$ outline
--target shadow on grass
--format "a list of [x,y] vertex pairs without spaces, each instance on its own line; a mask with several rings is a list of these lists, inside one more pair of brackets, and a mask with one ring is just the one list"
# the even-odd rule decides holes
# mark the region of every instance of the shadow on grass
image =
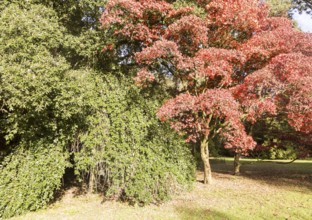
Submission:
[[228,216],[227,214],[219,212],[214,210],[202,208],[202,207],[197,208],[193,208],[182,206],[178,206],[180,207],[176,207],[176,212],[178,213],[179,217],[179,219],[186,220],[203,220],[201,219],[210,220],[225,220],[232,219],[230,220],[237,219],[232,216]]
[[[241,168],[241,176],[245,177],[266,183],[266,184],[270,184],[282,186],[296,186],[301,188],[305,191],[308,190],[311,194],[312,188],[312,162],[304,162],[300,161],[289,164],[280,164],[269,161],[254,161],[252,162],[243,160]],[[233,161],[222,160],[216,159],[211,160],[212,171],[217,173],[228,174],[233,174]]]
[[62,184],[60,188],[54,192],[54,197],[49,203],[50,205],[57,202],[61,201],[66,195],[73,197],[78,197],[84,195],[85,195],[88,193],[87,188],[87,186],[78,182],[75,175],[74,170],[73,168],[66,168],[65,173],[62,179]]

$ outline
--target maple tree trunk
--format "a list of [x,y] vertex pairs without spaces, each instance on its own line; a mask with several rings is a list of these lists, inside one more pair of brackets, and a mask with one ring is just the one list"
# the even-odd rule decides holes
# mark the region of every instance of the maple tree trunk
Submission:
[[212,182],[211,169],[209,161],[209,154],[208,141],[208,137],[206,137],[201,141],[200,146],[201,158],[203,162],[204,166],[204,184],[211,184]]
[[240,160],[240,158],[241,154],[239,153],[235,153],[234,158],[234,175],[239,175],[240,173],[240,168],[241,164],[239,160]]

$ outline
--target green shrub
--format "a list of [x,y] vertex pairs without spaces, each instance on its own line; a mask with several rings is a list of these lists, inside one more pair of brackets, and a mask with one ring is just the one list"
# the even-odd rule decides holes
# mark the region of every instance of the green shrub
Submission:
[[81,179],[87,182],[90,190],[100,190],[105,192],[106,196],[126,200],[132,203],[143,203],[158,202],[166,199],[180,188],[189,186],[193,179],[194,175],[194,167],[189,149],[182,139],[175,134],[167,124],[162,124],[157,120],[155,112],[158,104],[156,100],[147,100],[141,95],[139,90],[123,77],[118,79],[112,76],[107,76],[105,81],[110,83],[102,83],[102,100],[104,107],[95,114],[89,117],[89,122],[90,128],[87,132],[80,136],[80,143],[74,155],[76,172],[80,175]]
[[33,211],[45,206],[53,198],[55,190],[61,186],[61,179],[64,173],[65,167],[68,166],[67,160],[68,154],[64,153],[61,147],[54,144],[48,143],[44,140],[41,140],[34,143],[29,143],[28,147],[20,146],[4,159],[0,168],[0,217],[6,218],[14,215],[21,214],[29,210]]
[[[107,197],[113,197],[126,200],[133,203],[141,203],[158,202],[168,198],[171,194],[189,186],[194,178],[194,164],[188,146],[165,124],[161,124],[154,114],[162,98],[152,100],[134,86],[130,78],[118,72],[119,66],[103,60],[103,55],[99,55],[101,33],[91,26],[96,24],[80,24],[83,8],[89,17],[90,8],[96,7],[95,14],[99,14],[98,5],[102,1],[69,1],[52,4],[48,1],[30,0],[32,1],[6,1],[0,7],[0,123],[0,165],[0,216],[5,218],[43,207],[53,199],[54,193],[61,185],[60,180],[69,164],[67,162],[69,155],[73,157],[72,165],[82,181],[86,182],[91,190],[102,190]],[[108,75],[104,69],[115,69],[118,76]],[[71,7],[63,7],[66,3]],[[76,14],[78,5],[80,12]]]
[[292,146],[290,145],[286,145],[286,146],[282,148],[280,147],[274,147],[270,148],[269,153],[269,158],[272,159],[296,159],[297,157],[297,153],[296,149]]
[[39,4],[32,4],[24,8],[20,5],[14,3],[10,4],[7,2],[0,15],[0,128],[0,165],[0,216],[7,217],[22,213],[28,210],[35,210],[44,206],[53,198],[54,191],[60,187],[60,181],[64,173],[69,152],[66,148],[72,141],[76,134],[76,131],[86,126],[85,121],[86,115],[91,114],[96,97],[93,93],[95,85],[94,78],[90,79],[90,74],[88,68],[77,71],[71,70],[68,62],[61,54],[61,49],[64,45],[65,28],[59,25],[58,18],[54,10]]

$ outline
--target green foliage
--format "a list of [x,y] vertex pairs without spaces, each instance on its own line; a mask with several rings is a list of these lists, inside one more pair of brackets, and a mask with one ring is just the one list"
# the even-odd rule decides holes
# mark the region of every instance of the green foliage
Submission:
[[5,158],[0,167],[1,178],[0,179],[0,217],[6,218],[17,214],[21,214],[29,210],[36,210],[39,208],[44,207],[53,198],[55,190],[61,186],[61,179],[64,173],[65,167],[68,166],[67,162],[68,154],[63,152],[63,150],[59,143],[51,143],[46,140],[38,140],[37,142],[21,144],[20,147]]
[[92,106],[96,104],[96,94],[94,94],[96,83],[96,79],[90,79],[90,69],[86,68],[74,71],[70,70],[70,66],[62,55],[63,49],[69,42],[63,40],[65,36],[71,36],[65,34],[65,29],[58,24],[58,20],[54,11],[42,5],[31,5],[28,10],[22,9],[17,5],[11,4],[0,14],[0,29],[3,30],[0,34],[0,71],[1,77],[0,86],[0,100],[1,106],[0,113],[2,132],[8,144],[21,139],[27,139],[31,140],[47,136],[52,136],[64,139],[71,140],[75,133],[77,128],[86,126],[84,116],[92,113]]
[[31,139],[34,136],[43,136],[47,133],[56,129],[56,122],[53,118],[54,99],[60,92],[65,72],[69,67],[63,58],[55,54],[60,46],[60,42],[62,35],[61,29],[57,24],[54,12],[42,6],[34,6],[28,10],[22,10],[16,5],[13,4],[3,10],[0,16],[0,39],[0,59],[1,87],[0,92],[1,112],[1,127],[5,128],[5,137],[8,143],[17,138],[27,138]]
[[251,152],[251,156],[266,159],[294,159],[299,158],[306,157],[307,153],[305,149],[309,149],[310,142],[308,138],[303,134],[294,130],[288,123],[285,115],[281,114],[276,117],[269,117],[263,118],[250,127],[250,131],[257,142],[259,144],[253,152]]
[[60,181],[67,165],[66,161],[69,153],[66,149],[75,136],[77,130],[86,127],[85,116],[92,113],[93,106],[97,97],[93,94],[95,82],[86,80],[90,70],[70,71],[70,66],[60,52],[64,42],[65,29],[59,25],[57,15],[54,11],[42,5],[31,5],[26,9],[22,9],[18,4],[9,4],[2,12],[0,16],[0,123],[1,130],[0,135],[1,149],[0,164],[2,162],[0,188],[0,216],[7,217],[22,213],[28,210],[35,210],[42,207],[53,198],[54,190],[60,187]]
[[[155,95],[152,99],[134,86],[132,80],[124,76],[132,70],[125,70],[105,57],[100,52],[104,35],[102,31],[98,31],[98,18],[100,1],[47,1],[43,0],[17,1],[5,1],[0,6],[0,87],[0,176],[0,217],[8,217],[43,207],[53,199],[55,190],[61,187],[61,180],[67,167],[72,166],[81,181],[88,183],[91,190],[102,190],[107,196],[126,200],[132,203],[145,203],[162,201],[180,189],[189,187],[194,177],[194,167],[189,149],[183,141],[172,132],[168,125],[160,124],[156,118],[155,111],[163,98],[164,94]],[[107,73],[106,69],[115,69],[114,75]],[[91,20],[83,20],[84,16],[89,16]],[[74,160],[69,165],[70,155]]]
[[200,17],[204,18],[206,15],[206,13],[204,9],[198,5],[197,4],[199,3],[191,0],[178,0],[173,3],[174,7],[178,9],[180,8],[187,7],[191,7],[193,8],[193,12],[192,13]]
[[[45,206],[53,199],[55,191],[61,187],[61,180],[67,167],[73,167],[77,176],[82,183],[86,183],[91,191],[96,190],[104,192],[107,197],[120,199],[133,203],[146,204],[152,202],[159,202],[169,198],[173,193],[189,187],[194,179],[194,166],[189,147],[170,128],[168,124],[161,123],[156,119],[155,112],[163,101],[165,94],[161,94],[156,87],[141,90],[134,86],[129,76],[133,76],[132,71],[135,67],[124,67],[118,63],[122,57],[105,56],[101,51],[105,43],[115,40],[107,37],[110,30],[99,31],[99,18],[104,0],[58,0],[54,1],[40,0],[2,0],[0,7],[0,175],[0,217],[6,218]],[[175,8],[190,6],[195,8],[194,13],[203,18],[206,12],[195,1],[181,0],[174,3]],[[212,153],[220,154],[219,146],[221,141],[216,139],[211,141]],[[276,158],[293,156],[289,153],[285,154],[277,149],[270,154]],[[270,132],[264,134],[261,131],[257,133],[266,140],[272,139]],[[145,93],[149,89],[149,94],[153,93],[152,98]],[[292,145],[286,146],[290,153]],[[127,48],[133,51],[137,48]]]
[[292,0],[268,0],[266,1],[270,8],[269,12],[270,16],[276,17],[279,16],[287,16],[288,12],[292,5]]
[[[104,78],[106,83],[101,84],[102,94],[102,100],[104,104],[104,109],[89,117],[89,124],[92,125],[87,132],[81,135],[80,142],[76,147],[75,159],[76,171],[84,180],[89,182],[89,188],[94,187],[90,190],[101,190],[105,192],[107,196],[126,200],[132,203],[146,203],[162,201],[182,187],[188,186],[193,179],[194,173],[194,167],[191,162],[190,153],[185,143],[171,131],[168,125],[161,124],[156,120],[155,112],[157,104],[156,100],[145,100],[139,92],[138,88],[134,87],[131,82],[122,77],[118,79],[109,75]],[[94,176],[93,180],[90,176]]]
[[269,150],[269,158],[272,159],[292,159],[292,160],[297,158],[297,154],[295,150],[292,146],[287,146],[286,149],[282,149],[275,147],[274,147]]

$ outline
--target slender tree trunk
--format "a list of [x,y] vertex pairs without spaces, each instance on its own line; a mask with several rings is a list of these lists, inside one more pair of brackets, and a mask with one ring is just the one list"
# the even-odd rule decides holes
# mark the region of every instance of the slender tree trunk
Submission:
[[203,162],[204,166],[204,184],[211,184],[212,182],[211,169],[209,161],[209,154],[208,141],[208,137],[206,137],[201,140],[200,146],[201,154],[201,158]]
[[94,191],[94,186],[95,178],[93,170],[93,168],[90,172],[89,182],[88,191],[89,193],[93,193]]
[[234,158],[234,175],[239,175],[240,173],[240,168],[241,164],[239,160],[240,160],[240,158],[241,154],[239,153],[235,153]]

